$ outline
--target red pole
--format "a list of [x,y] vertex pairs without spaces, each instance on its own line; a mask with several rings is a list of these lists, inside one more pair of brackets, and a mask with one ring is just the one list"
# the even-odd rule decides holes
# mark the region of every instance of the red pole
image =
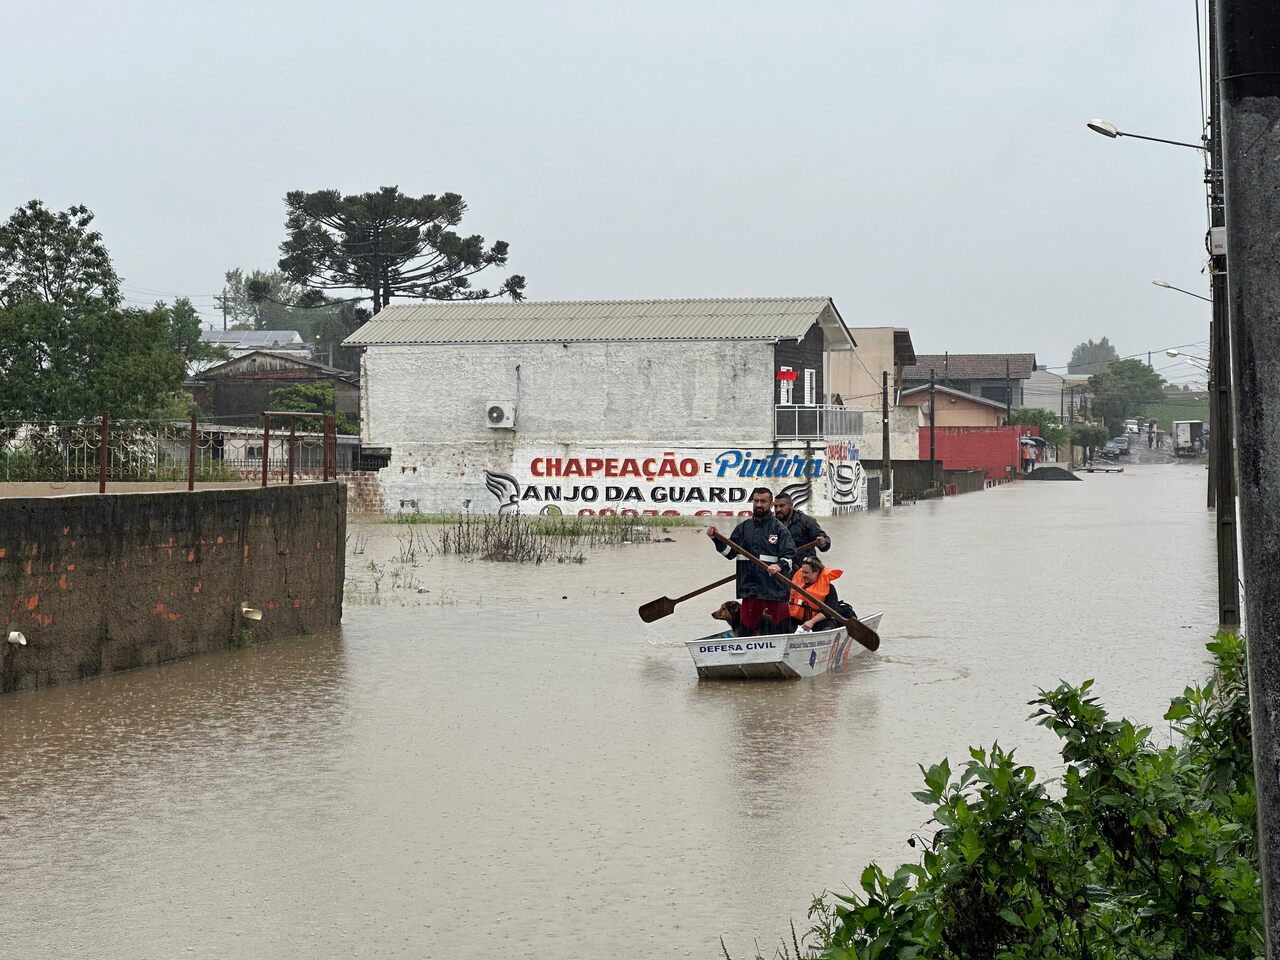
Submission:
[[290,416],[290,432],[288,444],[288,482],[290,486],[294,484],[295,453],[296,431],[296,417]]
[[106,490],[108,463],[108,451],[110,431],[109,411],[103,411],[101,419],[100,432],[99,471],[99,493],[103,494]]
[[270,415],[264,412],[263,416],[262,479],[261,486],[266,487],[268,483],[268,470],[269,454],[270,432]]
[[197,418],[195,413],[193,412],[190,417],[189,457],[188,464],[188,491],[194,491],[196,456],[196,440]]
[[332,415],[326,414],[324,418],[324,480],[336,479],[336,425]]

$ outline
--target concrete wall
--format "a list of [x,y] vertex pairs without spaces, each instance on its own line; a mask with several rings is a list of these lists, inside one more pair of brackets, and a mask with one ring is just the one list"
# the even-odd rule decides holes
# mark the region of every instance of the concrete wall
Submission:
[[[330,627],[340,622],[345,555],[345,491],[333,483],[232,490],[0,499],[0,608],[8,627],[26,634],[26,647],[0,642],[0,692],[46,686],[139,666],[153,665],[227,647],[238,641],[245,626],[255,642]],[[260,622],[241,619],[241,602],[264,612]]]
[[[918,497],[930,489],[932,481],[931,464],[926,460],[894,460],[894,492],[897,496],[911,498]],[[938,471],[940,483],[945,493],[967,493],[985,489],[987,481],[985,471],[978,469],[944,469],[940,466]]]
[[[915,459],[919,458],[918,443],[918,431],[922,421],[918,407],[905,405],[890,409],[890,459]],[[869,413],[863,417],[863,433],[850,439],[856,447],[860,457],[870,469],[878,471],[882,456],[883,440],[879,410],[874,414]]]
[[839,393],[846,406],[854,409],[879,412],[881,407],[882,371],[888,371],[891,408],[896,397],[894,335],[894,327],[861,327],[850,329],[858,347],[853,351],[834,351],[829,354],[828,365],[829,395]]
[[[555,444],[624,442],[714,444],[771,439],[774,395],[773,342],[686,341],[678,342],[572,343],[370,346],[362,358],[363,443],[367,446],[392,446],[394,458],[432,445],[477,442],[499,449],[520,443]],[[486,425],[485,414],[489,401],[512,400],[517,406],[515,430],[494,430]]]

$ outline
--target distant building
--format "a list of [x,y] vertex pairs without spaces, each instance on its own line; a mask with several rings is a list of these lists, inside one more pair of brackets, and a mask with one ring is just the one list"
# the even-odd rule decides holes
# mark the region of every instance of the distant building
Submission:
[[804,509],[822,515],[865,507],[866,487],[857,444],[863,413],[825,402],[831,365],[857,345],[830,297],[801,298],[538,302],[430,303],[388,306],[348,338],[345,345],[361,348],[364,456],[387,458],[380,483],[387,510],[414,509],[430,512],[738,515],[748,511],[751,487],[790,488]]
[[909,331],[903,328],[885,327],[857,327],[850,330],[857,343],[856,350],[831,354],[827,379],[829,403],[838,395],[845,406],[857,410],[881,412],[883,373],[888,372],[889,405],[891,410],[895,405],[903,370],[918,363]]
[[250,423],[265,410],[273,408],[270,395],[273,390],[304,383],[323,382],[333,384],[336,410],[356,424],[360,419],[360,388],[358,374],[319,364],[292,354],[273,351],[252,351],[216,365],[194,375],[186,384],[203,415],[213,420],[229,420],[238,424]]
[[1022,409],[1043,409],[1055,414],[1065,423],[1067,418],[1066,389],[1067,378],[1059,374],[1048,370],[1037,368],[1024,383]]
[[999,354],[945,354],[918,355],[916,364],[903,370],[901,386],[904,392],[913,388],[929,385],[931,370],[937,383],[967,394],[1004,405],[1012,392],[1012,410],[1017,411],[1024,406],[1024,385],[1036,369],[1035,355],[1031,353]]
[[[936,427],[996,427],[1006,424],[1006,408],[1004,403],[977,397],[949,387],[938,385],[934,390],[937,409],[934,422]],[[903,391],[898,402],[902,406],[915,406],[921,409],[920,422],[927,424],[929,420],[927,405],[929,400],[930,388],[926,385]]]
[[296,354],[306,359],[310,359],[311,351],[298,332],[293,330],[201,330],[201,340],[206,343],[225,347],[233,358],[258,350],[269,350],[276,353]]

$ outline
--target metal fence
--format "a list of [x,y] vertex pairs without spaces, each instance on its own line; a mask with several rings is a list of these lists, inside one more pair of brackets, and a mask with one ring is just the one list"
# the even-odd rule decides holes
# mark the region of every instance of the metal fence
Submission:
[[861,435],[863,424],[863,412],[841,406],[825,405],[776,405],[775,410],[775,439],[812,439]]
[[[272,411],[263,414],[261,426],[236,426],[199,422],[195,415],[188,421],[112,421],[109,414],[80,422],[16,422],[0,419],[0,482],[97,482],[102,493],[110,482],[185,482],[189,490],[198,482],[257,482],[262,484],[334,479],[341,467],[336,429],[332,416]],[[351,460],[350,446],[343,451]]]

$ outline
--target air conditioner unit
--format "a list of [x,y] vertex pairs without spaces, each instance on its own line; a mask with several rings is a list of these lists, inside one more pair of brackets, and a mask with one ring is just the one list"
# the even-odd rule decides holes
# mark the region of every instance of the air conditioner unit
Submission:
[[486,403],[486,421],[489,428],[502,429],[514,429],[516,410],[515,402],[511,400],[491,400]]

